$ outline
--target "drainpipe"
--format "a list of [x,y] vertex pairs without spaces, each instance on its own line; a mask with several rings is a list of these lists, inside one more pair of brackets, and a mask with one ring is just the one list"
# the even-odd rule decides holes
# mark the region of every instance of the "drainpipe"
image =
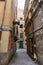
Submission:
[[4,10],[3,15],[3,17],[1,27],[2,28],[4,21],[5,14],[6,6],[7,0],[5,0]]

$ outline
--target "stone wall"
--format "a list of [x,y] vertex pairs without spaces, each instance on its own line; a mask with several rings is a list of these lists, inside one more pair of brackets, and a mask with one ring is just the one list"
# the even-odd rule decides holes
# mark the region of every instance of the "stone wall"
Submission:
[[7,65],[10,61],[13,56],[14,54],[15,56],[15,51],[13,49],[11,50],[7,53],[0,53],[1,58],[0,65]]
[[[35,36],[36,46],[37,58],[39,64],[42,65],[43,65],[43,29],[40,30],[36,32],[35,31]],[[43,16],[43,7],[41,7],[41,9],[40,7],[36,13],[34,20],[34,29],[36,29],[40,27],[43,27],[43,20],[42,22]]]

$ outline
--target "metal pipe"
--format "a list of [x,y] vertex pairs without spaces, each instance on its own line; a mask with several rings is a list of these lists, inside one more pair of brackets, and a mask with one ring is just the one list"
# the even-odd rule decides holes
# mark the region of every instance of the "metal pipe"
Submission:
[[42,29],[43,29],[43,26],[40,27],[34,30],[30,33],[28,34],[30,35]]
[[3,0],[5,1],[4,9],[3,16],[1,27],[3,26],[4,19],[5,15],[6,6],[7,0]]
[[2,28],[0,25],[0,31],[12,31],[12,28],[10,27],[3,26]]

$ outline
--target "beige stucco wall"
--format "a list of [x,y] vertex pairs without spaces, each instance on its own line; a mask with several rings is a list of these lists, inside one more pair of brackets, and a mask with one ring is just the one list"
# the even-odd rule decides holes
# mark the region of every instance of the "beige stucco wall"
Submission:
[[10,21],[13,21],[9,19],[11,19],[11,10],[12,4],[12,0],[7,0],[6,7],[5,15],[4,20],[4,24],[2,25],[7,26],[11,26],[10,23]]
[[[2,1],[2,2],[0,2],[1,5],[0,5],[0,9],[1,9],[0,12],[2,14],[0,15],[0,21],[2,20],[2,17],[3,17],[2,13],[3,14],[3,12],[5,12],[5,14],[4,14],[3,26],[7,26],[5,28],[8,27],[9,28],[9,27],[12,27],[13,21],[15,21],[16,18],[16,13],[15,12],[16,11],[16,7],[14,3],[16,3],[15,0],[8,0],[6,1],[5,11],[4,11],[4,6],[3,5],[4,5],[4,2]],[[10,36],[10,31],[2,31],[1,40],[0,40],[0,43],[1,43],[1,51],[0,52],[4,52],[5,53],[5,52],[8,52],[8,47],[10,47],[10,46],[8,46],[9,44],[8,43],[9,43],[9,36]],[[1,25],[1,22],[0,22]],[[1,10],[3,10],[1,11]]]
[[16,10],[17,6],[16,5],[16,1],[14,0],[7,0],[6,3],[6,7],[5,11],[6,9],[4,19],[4,24],[2,25],[7,26],[12,26],[13,19],[14,21],[16,17]]

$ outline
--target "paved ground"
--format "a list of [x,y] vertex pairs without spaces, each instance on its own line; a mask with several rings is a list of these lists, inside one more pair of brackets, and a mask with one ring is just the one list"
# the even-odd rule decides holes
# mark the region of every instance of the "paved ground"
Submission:
[[32,59],[26,54],[26,50],[24,49],[18,49],[15,57],[14,56],[9,65],[37,65],[36,62],[35,64],[33,60],[32,62]]

